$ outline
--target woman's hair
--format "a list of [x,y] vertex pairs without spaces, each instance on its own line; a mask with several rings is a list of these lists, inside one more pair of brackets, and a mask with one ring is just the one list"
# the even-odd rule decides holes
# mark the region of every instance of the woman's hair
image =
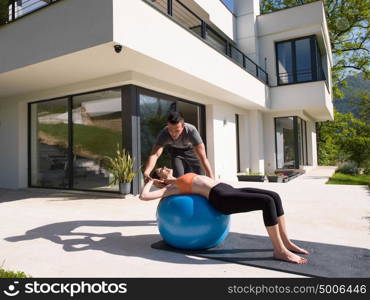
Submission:
[[151,173],[150,177],[154,179],[161,179],[157,172],[157,169],[154,169]]

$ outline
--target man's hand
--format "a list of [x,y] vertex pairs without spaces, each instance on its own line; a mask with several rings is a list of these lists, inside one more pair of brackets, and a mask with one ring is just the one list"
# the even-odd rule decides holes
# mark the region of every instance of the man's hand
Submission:
[[147,183],[151,180],[153,180],[153,178],[151,178],[149,174],[145,174],[144,172],[144,182]]

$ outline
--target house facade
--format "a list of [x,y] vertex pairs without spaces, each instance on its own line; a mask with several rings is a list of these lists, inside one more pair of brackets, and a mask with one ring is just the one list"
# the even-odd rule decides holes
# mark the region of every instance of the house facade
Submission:
[[[333,119],[331,70],[332,60],[328,30],[322,1],[261,15],[258,0],[235,0],[233,13],[219,0],[66,0],[48,1],[34,0],[22,1],[18,0],[9,6],[8,16],[0,27],[0,188],[14,188],[33,187],[107,191],[117,191],[119,187],[110,185],[110,175],[104,167],[104,157],[114,155],[117,145],[127,148],[135,158],[137,169],[144,164],[159,131],[165,123],[166,114],[172,110],[182,111],[187,122],[196,126],[201,134],[216,177],[223,180],[236,180],[237,173],[249,170],[254,172],[271,173],[278,169],[308,169],[317,165],[316,122]],[[137,194],[142,183],[142,176],[136,176],[131,191]],[[169,166],[169,158],[166,152],[158,163]]]

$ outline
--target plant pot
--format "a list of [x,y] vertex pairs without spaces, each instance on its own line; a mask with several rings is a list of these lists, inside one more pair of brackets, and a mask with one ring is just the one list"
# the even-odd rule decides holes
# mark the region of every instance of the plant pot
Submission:
[[277,182],[282,183],[283,181],[283,176],[267,176],[269,182]]
[[119,186],[120,192],[122,195],[126,195],[130,193],[131,189],[131,183],[120,183]]
[[264,182],[265,176],[263,175],[237,175],[239,181],[247,181],[260,182]]

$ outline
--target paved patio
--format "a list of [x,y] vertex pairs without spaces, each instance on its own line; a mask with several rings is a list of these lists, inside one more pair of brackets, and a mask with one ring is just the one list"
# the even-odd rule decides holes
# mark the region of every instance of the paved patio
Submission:
[[[136,197],[130,196],[124,199],[116,197],[93,194],[32,189],[16,190],[1,190],[0,191],[0,265],[7,269],[23,271],[35,277],[302,277],[292,274],[189,256],[151,249],[150,245],[160,239],[155,222],[155,214],[158,201],[142,202]],[[236,186],[250,186],[273,190],[281,195],[287,219],[288,230],[292,239],[365,248],[370,248],[369,230],[370,212],[370,192],[367,186],[325,185],[325,183],[334,171],[335,167],[318,167],[287,183],[270,183],[232,182]],[[260,211],[250,213],[231,215],[231,231],[235,232],[267,236]]]

